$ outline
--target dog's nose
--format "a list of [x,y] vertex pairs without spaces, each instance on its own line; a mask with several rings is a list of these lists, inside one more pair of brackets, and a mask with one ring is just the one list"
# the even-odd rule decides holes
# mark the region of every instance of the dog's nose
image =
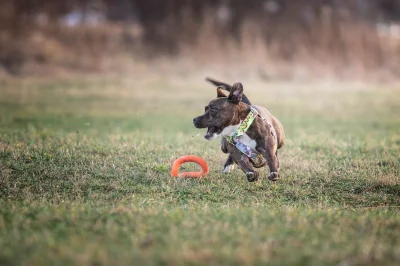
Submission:
[[199,121],[198,117],[197,117],[193,119],[193,124],[197,129]]

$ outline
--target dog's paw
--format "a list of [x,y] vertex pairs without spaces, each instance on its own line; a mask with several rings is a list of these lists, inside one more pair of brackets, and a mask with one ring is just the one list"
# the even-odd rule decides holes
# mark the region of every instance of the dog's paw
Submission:
[[222,172],[225,173],[230,173],[234,168],[234,164],[230,164],[232,165],[229,165],[225,167],[224,168]]
[[249,182],[254,182],[258,180],[258,173],[256,172],[248,172],[247,171],[246,176]]
[[276,172],[271,172],[268,178],[268,179],[272,181],[276,181],[279,180],[279,174]]

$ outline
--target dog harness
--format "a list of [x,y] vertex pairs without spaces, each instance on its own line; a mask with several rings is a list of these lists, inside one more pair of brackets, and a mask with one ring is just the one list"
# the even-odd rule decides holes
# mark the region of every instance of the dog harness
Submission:
[[258,112],[254,107],[250,106],[250,111],[246,118],[242,121],[238,128],[234,133],[232,136],[226,136],[227,141],[233,145],[241,152],[251,159],[251,160],[256,161],[256,159],[260,160],[265,161],[261,153],[258,152],[253,149],[242,142],[241,140],[243,136],[246,132],[257,116],[259,116]]

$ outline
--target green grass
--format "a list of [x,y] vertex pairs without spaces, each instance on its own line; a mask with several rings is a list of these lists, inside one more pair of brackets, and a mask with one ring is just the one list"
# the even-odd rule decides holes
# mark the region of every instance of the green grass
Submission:
[[[203,139],[204,130],[196,130],[191,123],[192,118],[201,113],[205,104],[214,96],[215,90],[200,80],[148,79],[116,79],[103,77],[74,80],[51,80],[29,79],[0,81],[0,265],[239,265],[249,264],[296,265],[396,265],[400,260],[400,119],[399,112],[400,90],[391,85],[365,86],[354,84],[333,86],[313,84],[264,84],[245,82],[245,90],[254,103],[266,106],[282,121],[288,137],[281,153],[281,180],[275,184],[267,179],[268,169],[261,170],[262,181],[250,184],[238,168],[228,175],[220,173],[226,156],[220,152],[219,141],[207,142]],[[173,159],[186,154],[203,156],[210,165],[210,173],[206,179],[176,179],[168,176]],[[198,169],[196,165],[186,164],[182,170]]]

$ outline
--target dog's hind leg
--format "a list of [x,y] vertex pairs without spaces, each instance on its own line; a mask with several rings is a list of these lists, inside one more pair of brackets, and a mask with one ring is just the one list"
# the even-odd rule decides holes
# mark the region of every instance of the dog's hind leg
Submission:
[[279,162],[277,156],[277,155],[270,146],[266,149],[262,148],[258,148],[257,150],[262,153],[263,156],[266,160],[268,164],[270,170],[270,174],[268,177],[269,180],[273,181],[277,181],[279,178]]
[[280,167],[280,162],[278,156],[278,151],[277,149],[275,154],[277,162],[278,171],[279,173]]
[[229,155],[226,162],[225,163],[223,170],[223,173],[227,173],[231,172],[234,168],[234,162],[231,156]]

